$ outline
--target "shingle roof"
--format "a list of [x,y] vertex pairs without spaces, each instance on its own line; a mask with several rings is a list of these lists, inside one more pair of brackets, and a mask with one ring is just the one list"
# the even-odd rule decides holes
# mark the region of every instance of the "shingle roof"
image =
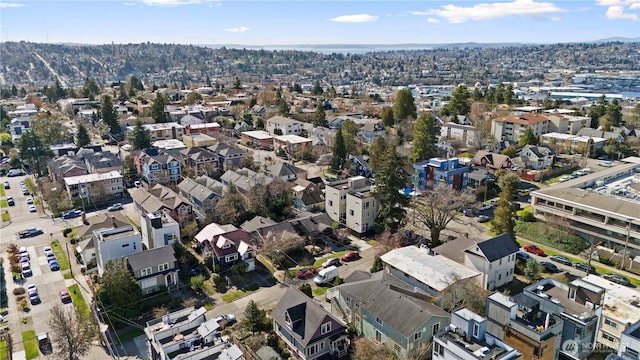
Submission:
[[154,266],[165,263],[171,263],[176,261],[173,247],[171,245],[151,249],[127,256],[129,267],[134,271]]
[[495,237],[478,243],[477,245],[488,260],[490,262],[492,262],[502,258],[516,253],[519,249],[519,244],[508,234],[504,233]]

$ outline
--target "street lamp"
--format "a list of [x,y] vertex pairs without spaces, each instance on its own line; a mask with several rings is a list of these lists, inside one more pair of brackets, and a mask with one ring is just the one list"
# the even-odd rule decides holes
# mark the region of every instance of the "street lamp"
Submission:
[[623,251],[621,269],[625,270],[626,257],[627,253],[628,243],[630,238],[630,234],[631,222],[634,219],[629,218],[627,219],[626,236],[625,245]]

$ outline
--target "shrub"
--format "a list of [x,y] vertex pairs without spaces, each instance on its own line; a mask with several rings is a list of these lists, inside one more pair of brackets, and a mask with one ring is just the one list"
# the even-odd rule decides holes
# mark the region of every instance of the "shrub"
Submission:
[[64,237],[67,237],[69,233],[70,233],[74,230],[71,228],[66,228],[62,230],[62,233]]
[[523,211],[521,217],[520,215],[520,220],[524,221],[525,222],[535,222],[536,220],[535,216],[532,212],[527,210],[528,211]]
[[22,295],[26,293],[26,289],[23,287],[17,287],[19,288],[14,288],[13,293],[14,295],[19,296],[17,295]]
[[537,222],[530,222],[518,221],[515,227],[516,234],[523,237],[523,238],[533,240],[539,243],[576,255],[589,247],[590,243],[581,238],[555,226],[549,224]]

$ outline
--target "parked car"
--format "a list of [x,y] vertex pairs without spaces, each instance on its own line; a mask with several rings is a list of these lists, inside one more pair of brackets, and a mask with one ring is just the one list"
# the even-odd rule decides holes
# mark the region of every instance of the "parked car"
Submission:
[[593,274],[596,274],[596,272],[594,268],[585,263],[577,263],[573,265],[576,269]]
[[338,258],[333,258],[326,260],[322,265],[323,268],[326,268],[330,266],[336,266],[340,265],[340,259]]
[[53,262],[57,262],[57,258],[56,258],[55,254],[51,253],[49,253],[45,255],[48,262],[49,263]]
[[236,321],[236,316],[233,314],[225,314],[215,318],[215,322],[216,322],[221,326],[219,327],[223,327],[234,324],[237,320]]
[[40,303],[41,303],[41,299],[40,299],[37,291],[33,291],[35,292],[29,292],[28,295],[30,302],[33,305]]
[[29,262],[24,262],[22,263],[21,264],[21,272],[23,277],[29,277],[33,275]]
[[75,218],[81,216],[82,212],[81,210],[72,210],[63,214],[62,217],[64,219],[68,219]]
[[572,261],[569,259],[563,256],[558,255],[554,255],[549,257],[550,260],[557,262],[564,265],[571,266],[573,265]]
[[45,256],[49,256],[50,254],[53,255],[54,253],[51,247],[49,246],[45,246],[43,249],[43,254],[44,252]]
[[560,272],[559,268],[554,264],[550,262],[541,262],[540,265],[542,266],[543,270],[551,273],[555,273]]
[[7,196],[7,198],[6,198],[8,206],[14,206],[15,204],[15,202],[12,196]]
[[64,289],[59,291],[59,295],[60,299],[63,303],[67,303],[72,301],[72,299],[67,289]]
[[540,256],[544,256],[545,254],[543,250],[534,245],[525,245],[524,247],[523,245],[523,250],[527,251],[525,252],[533,253]]
[[26,196],[30,195],[30,194],[29,190],[25,187],[23,187],[22,190],[23,195]]
[[19,248],[18,256],[19,255],[20,257],[27,256],[25,257],[30,258],[28,251],[26,247],[23,246]]
[[29,212],[33,213],[36,212],[37,212],[37,210],[35,206],[34,205],[30,205],[29,208]]
[[6,189],[10,189],[10,183],[8,181],[4,181],[4,188]]
[[630,280],[627,278],[621,275],[617,274],[607,274],[603,276],[603,277],[608,280],[619,284],[627,286],[630,285]]
[[136,188],[140,188],[142,185],[140,181],[136,181],[135,180],[134,185]]
[[304,268],[302,269],[296,273],[296,277],[299,279],[305,279],[314,276],[317,272],[318,271],[314,268]]
[[483,223],[490,221],[492,219],[488,216],[484,215],[480,215],[476,218],[478,222]]
[[342,261],[347,262],[357,260],[360,256],[358,252],[356,251],[348,251],[348,252],[344,254],[341,258]]
[[59,271],[60,269],[58,262],[55,260],[49,262],[50,270],[53,271]]
[[28,204],[32,204],[34,203],[32,198],[30,197],[26,199],[26,203]]
[[22,170],[16,169],[10,169],[7,174],[7,177],[13,177],[25,175],[25,174]]
[[123,205],[120,203],[115,203],[108,207],[107,206],[107,210],[110,211],[116,211],[121,210],[123,209]]
[[519,250],[516,254],[516,259],[519,260],[526,262],[527,261],[532,258],[531,257],[529,254],[528,254],[524,252],[520,251]]
[[482,204],[479,208],[480,211],[483,211],[491,209],[493,206],[492,204],[488,203],[486,204]]
[[45,232],[41,229],[35,228],[30,228],[23,230],[18,233],[19,238],[26,238],[36,236],[44,233]]

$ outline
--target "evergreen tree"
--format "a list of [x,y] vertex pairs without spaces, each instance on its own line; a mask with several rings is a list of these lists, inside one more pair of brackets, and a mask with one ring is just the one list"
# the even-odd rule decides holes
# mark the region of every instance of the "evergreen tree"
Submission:
[[162,94],[158,92],[154,101],[150,108],[150,114],[153,119],[158,123],[166,123],[169,119],[167,113],[165,112],[165,108],[169,103],[169,99]]
[[109,127],[111,135],[121,135],[121,129],[117,114],[113,106],[112,98],[108,95],[104,95],[102,99],[101,106],[101,115],[103,122]]
[[130,86],[135,90],[141,90],[141,91],[145,89],[143,85],[141,80],[135,75],[132,75],[130,79]]
[[376,174],[376,187],[374,195],[379,206],[375,224],[382,229],[394,232],[405,222],[406,209],[409,205],[409,198],[398,191],[405,187],[407,183],[407,174],[402,170],[403,164],[402,158],[397,154],[394,147],[390,146],[385,153],[380,164],[380,169]]
[[312,94],[318,96],[318,95],[322,95],[324,92],[320,84],[319,80],[316,80],[316,81],[312,90]]
[[90,136],[86,128],[83,124],[79,124],[78,126],[78,130],[76,140],[76,144],[78,147],[82,147],[87,145],[90,144],[91,140]]
[[320,100],[317,105],[315,114],[314,115],[313,123],[314,127],[328,127],[328,122],[326,118],[326,114],[324,110],[322,102]]
[[527,127],[524,132],[523,134],[518,141],[518,146],[523,147],[527,145],[537,145],[538,143],[538,139],[535,135],[532,128],[531,127]]
[[243,89],[242,88],[241,83],[239,77],[237,77],[235,78],[234,89],[239,90]]
[[294,92],[302,94],[303,92],[303,90],[300,84],[296,83],[294,83],[292,87],[293,91]]
[[97,95],[100,93],[100,89],[96,82],[92,79],[90,78],[86,78],[82,90],[82,95],[85,97],[92,99]]
[[411,162],[416,162],[429,159],[436,156],[437,151],[436,146],[436,142],[437,128],[435,124],[435,119],[429,114],[422,114],[418,119],[415,125],[412,153],[410,159]]
[[310,284],[306,283],[304,283],[298,287],[298,291],[299,290],[310,298],[314,299],[313,298],[313,294],[312,289]]
[[505,88],[503,98],[505,104],[510,105],[514,104],[516,102],[516,98],[515,95],[513,91],[513,86],[514,85],[510,84]]
[[502,152],[502,154],[507,156],[512,159],[516,157],[518,153],[516,148],[512,145],[507,146]]
[[497,87],[494,94],[494,103],[499,104],[503,104],[504,102],[504,92],[505,88],[503,83],[501,82],[500,82]]
[[331,163],[331,169],[337,171],[341,169],[345,163],[347,158],[347,153],[346,149],[343,134],[341,129],[336,135],[333,148],[333,153]]
[[253,335],[263,329],[265,325],[266,321],[266,314],[264,310],[259,309],[255,301],[251,300],[247,305],[244,312],[244,318],[241,324],[246,331],[250,331]]
[[474,87],[474,90],[472,94],[472,100],[475,101],[481,101],[483,96],[481,91],[479,87]]
[[100,282],[100,286],[96,294],[96,298],[97,306],[114,321],[120,322],[120,319],[129,319],[138,316],[139,312],[142,307],[142,302],[143,294],[140,287],[127,267],[124,261],[118,260],[110,260],[106,265]]
[[507,233],[514,239],[516,239],[515,232],[515,227],[516,209],[513,205],[514,195],[515,190],[511,182],[506,182],[505,186],[502,188],[498,202],[494,212],[494,218],[491,223],[492,225],[492,230],[497,234]]
[[394,109],[387,107],[382,110],[382,119],[381,119],[385,126],[390,127],[394,126],[394,119],[393,110]]
[[278,110],[279,114],[284,115],[289,114],[290,110],[290,108],[287,102],[284,97],[282,97],[279,102],[279,105]]
[[616,127],[623,126],[624,124],[622,116],[622,109],[617,99],[614,99],[606,108],[605,115],[607,122],[612,126]]
[[549,90],[546,95],[544,100],[543,101],[543,108],[548,110],[549,109],[553,108],[553,102],[551,97],[551,93]]
[[42,175],[42,169],[47,160],[53,157],[53,153],[50,148],[36,132],[32,131],[27,131],[18,139],[17,147],[20,153],[20,157],[23,162],[29,164],[37,175]]
[[393,146],[387,143],[385,137],[377,137],[371,145],[369,149],[369,164],[374,173],[376,173],[379,171],[381,162],[383,157],[386,152],[388,147]]
[[144,123],[140,120],[137,120],[133,131],[130,136],[130,141],[133,146],[134,150],[141,150],[146,149],[151,147],[151,137],[150,132],[143,127]]
[[405,120],[406,118],[411,117],[416,118],[416,114],[417,110],[414,97],[413,97],[410,89],[404,89],[399,91],[396,97],[396,100],[393,106],[393,110],[394,118],[399,121]]
[[453,116],[458,115],[467,115],[470,111],[471,104],[469,100],[470,96],[468,89],[465,85],[460,85],[455,88],[452,94],[450,102],[447,106],[449,114]]

